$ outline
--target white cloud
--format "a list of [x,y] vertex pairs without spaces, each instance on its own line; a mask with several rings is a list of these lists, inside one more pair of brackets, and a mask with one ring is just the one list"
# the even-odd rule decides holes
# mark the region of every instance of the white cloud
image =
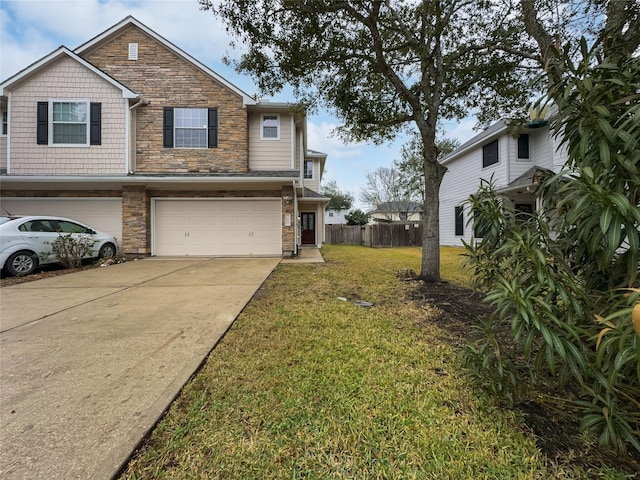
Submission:
[[222,22],[210,12],[200,10],[196,0],[146,0],[138,1],[116,0],[74,0],[70,1],[54,0],[4,0],[0,3],[2,56],[0,66],[0,78],[4,80],[62,45],[74,49],[112,26],[129,15],[135,18],[192,56],[218,72],[230,81],[251,94],[256,91],[250,79],[239,76],[221,63],[221,58],[230,48],[229,38]]
[[313,150],[320,151],[327,154],[329,158],[342,159],[355,158],[362,155],[362,151],[366,144],[361,142],[345,144],[334,132],[335,128],[339,125],[320,120],[320,124],[309,119],[307,123],[308,143],[308,147]]
[[472,138],[474,136],[478,134],[474,129],[477,124],[476,118],[467,118],[457,122],[444,122],[444,137],[451,139],[457,139],[461,144]]

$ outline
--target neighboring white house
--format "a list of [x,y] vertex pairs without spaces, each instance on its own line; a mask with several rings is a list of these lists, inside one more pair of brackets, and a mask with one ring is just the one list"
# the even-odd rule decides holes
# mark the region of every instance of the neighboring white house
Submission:
[[543,169],[558,172],[566,161],[566,152],[564,148],[558,149],[560,139],[552,137],[547,122],[537,122],[536,128],[526,127],[514,132],[504,120],[500,120],[464,144],[440,161],[449,170],[445,173],[440,190],[440,241],[441,245],[462,246],[462,239],[469,241],[474,235],[472,224],[467,223],[472,214],[464,202],[479,189],[481,179],[490,180],[492,177],[498,191],[506,194],[516,210],[532,212],[538,208],[540,200],[535,196],[536,171]]
[[348,216],[349,210],[325,210],[325,214],[324,217],[326,225],[337,224],[347,224],[346,215]]

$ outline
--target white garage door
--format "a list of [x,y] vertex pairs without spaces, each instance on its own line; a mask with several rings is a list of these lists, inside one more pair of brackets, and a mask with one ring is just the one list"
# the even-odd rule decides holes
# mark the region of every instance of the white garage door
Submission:
[[92,198],[88,197],[76,198],[41,198],[4,198],[0,200],[2,216],[8,212],[14,215],[45,215],[67,217],[88,225],[97,230],[116,236],[120,242],[122,238],[122,198]]
[[282,255],[281,203],[279,199],[258,200],[254,199],[213,200],[209,199],[196,200],[154,199],[154,223],[153,254],[160,256],[202,255],[231,256],[262,255]]

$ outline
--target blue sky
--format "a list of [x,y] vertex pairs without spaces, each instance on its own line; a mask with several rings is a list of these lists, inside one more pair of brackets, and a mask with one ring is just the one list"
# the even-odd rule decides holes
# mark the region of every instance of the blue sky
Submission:
[[[62,45],[74,49],[128,16],[132,16],[200,61],[249,94],[254,95],[258,91],[250,77],[240,75],[222,63],[221,58],[227,52],[233,57],[224,25],[209,12],[200,11],[197,0],[143,0],[139,1],[119,0],[0,0],[0,81],[4,80]],[[354,195],[357,207],[365,207],[357,201],[367,173],[381,166],[391,166],[394,160],[399,158],[402,139],[383,146],[361,143],[344,144],[330,132],[340,123],[330,112],[320,111],[308,119],[309,148],[328,154],[325,180],[336,180],[340,189],[348,191]],[[444,125],[446,136],[464,142],[474,135],[474,119],[468,119],[461,122],[454,122]],[[290,101],[295,100],[285,93],[270,99],[274,101]]]

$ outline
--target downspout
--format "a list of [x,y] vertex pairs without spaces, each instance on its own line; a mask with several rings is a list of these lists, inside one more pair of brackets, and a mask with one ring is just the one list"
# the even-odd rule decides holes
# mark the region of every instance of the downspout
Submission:
[[294,256],[298,257],[299,253],[299,241],[298,243],[299,235],[299,224],[298,220],[299,212],[298,206],[297,185],[297,180],[292,181],[293,194],[294,210],[293,215],[293,219],[292,219],[294,227]]
[[7,109],[7,125],[6,150],[6,162],[7,174],[11,174],[11,147],[10,149],[11,143],[11,115],[12,107],[11,109],[12,99],[12,92],[8,92]]
[[295,169],[295,145],[296,137],[295,132],[296,134],[295,120],[294,116],[292,113],[290,122],[291,134],[291,170]]
[[[126,154],[125,157],[125,170],[127,174],[133,173],[134,169],[134,165],[135,155],[131,148],[133,132],[132,128],[132,123],[131,119],[134,114],[133,111],[139,107],[145,105],[149,103],[144,97],[140,97],[139,101],[133,105],[129,107],[128,113],[126,117],[126,131],[127,133],[125,143]],[[135,129],[135,124],[133,126]]]

